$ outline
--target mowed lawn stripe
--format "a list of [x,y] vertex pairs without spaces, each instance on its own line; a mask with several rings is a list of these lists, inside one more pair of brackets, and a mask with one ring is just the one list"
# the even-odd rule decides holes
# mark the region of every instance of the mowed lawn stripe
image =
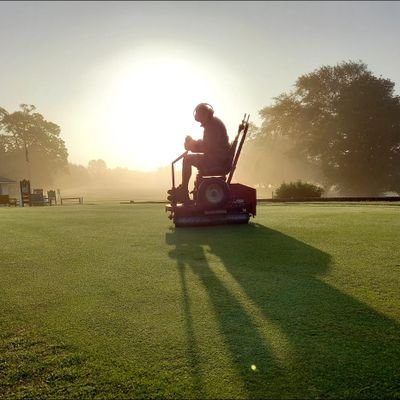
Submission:
[[399,397],[400,343],[399,252],[397,239],[400,233],[399,207],[372,205],[262,205],[256,218],[248,225],[174,229],[161,205],[86,205],[82,206],[17,209],[0,209],[1,247],[1,345],[4,350],[0,363],[0,395],[8,397],[125,397],[216,398]]

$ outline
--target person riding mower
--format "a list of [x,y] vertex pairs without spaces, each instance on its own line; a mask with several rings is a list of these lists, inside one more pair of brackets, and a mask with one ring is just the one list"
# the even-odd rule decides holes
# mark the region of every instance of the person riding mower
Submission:
[[[176,227],[238,223],[248,223],[250,216],[256,216],[256,189],[237,183],[231,183],[236,166],[247,132],[249,124],[249,115],[245,116],[239,125],[238,132],[233,142],[230,145],[225,126],[214,114],[212,107],[206,103],[200,103],[194,110],[195,119],[204,126],[204,135],[202,140],[194,140],[188,135],[185,140],[185,152],[172,162],[172,188],[168,191],[170,204],[166,206],[166,211],[170,212],[169,218],[173,220]],[[182,184],[175,188],[175,177],[174,164],[183,158]],[[188,187],[192,166],[195,166],[198,170],[192,193],[193,199],[189,198]]]
[[174,195],[178,201],[185,203],[190,202],[188,186],[192,172],[192,165],[199,170],[207,169],[224,170],[229,169],[230,157],[230,146],[229,139],[225,125],[219,118],[214,115],[213,107],[207,103],[199,103],[194,110],[194,119],[204,127],[203,139],[195,140],[190,136],[186,136],[184,146],[186,150],[192,152],[185,154],[183,158],[182,175],[182,183],[175,190],[171,189],[168,193],[171,195],[167,199],[171,201]]

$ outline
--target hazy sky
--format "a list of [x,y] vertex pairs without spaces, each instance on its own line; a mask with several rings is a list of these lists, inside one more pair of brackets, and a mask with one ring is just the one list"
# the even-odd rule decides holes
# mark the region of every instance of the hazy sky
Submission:
[[117,2],[113,1],[67,2],[1,2],[0,7],[0,105],[12,113],[21,103],[34,104],[46,118],[58,124],[69,151],[69,161],[86,165],[90,159],[104,158],[110,168],[117,166],[140,169],[150,169],[167,164],[183,151],[183,139],[187,133],[198,139],[202,131],[193,119],[192,111],[197,103],[205,101],[213,104],[216,114],[225,121],[232,139],[244,112],[251,113],[253,122],[259,123],[258,110],[273,102],[273,97],[290,90],[298,77],[322,66],[350,60],[365,62],[372,72],[394,81],[399,93],[400,71],[399,40],[400,36],[400,3],[379,1],[245,2],[236,1],[212,2]]

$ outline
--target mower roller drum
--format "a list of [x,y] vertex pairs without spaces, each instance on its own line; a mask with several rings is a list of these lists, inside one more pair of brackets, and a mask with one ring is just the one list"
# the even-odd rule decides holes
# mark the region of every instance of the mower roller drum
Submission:
[[182,216],[175,216],[174,223],[176,227],[183,227],[206,226],[216,225],[233,224],[241,224],[248,223],[251,214],[245,213],[233,213],[231,214],[200,215]]

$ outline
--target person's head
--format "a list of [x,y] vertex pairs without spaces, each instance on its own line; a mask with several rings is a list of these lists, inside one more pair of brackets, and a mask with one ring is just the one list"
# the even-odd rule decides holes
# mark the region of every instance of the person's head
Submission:
[[196,106],[196,107],[194,111],[194,119],[202,124],[203,124],[210,120],[213,116],[214,112],[213,108],[210,104],[206,103],[201,103]]

